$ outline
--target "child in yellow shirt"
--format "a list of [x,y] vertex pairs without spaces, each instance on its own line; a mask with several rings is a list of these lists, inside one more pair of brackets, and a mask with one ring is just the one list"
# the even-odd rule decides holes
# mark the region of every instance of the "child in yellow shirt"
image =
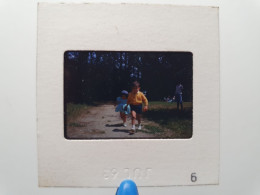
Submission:
[[147,111],[148,109],[148,101],[144,94],[143,93],[138,90],[140,90],[140,86],[139,82],[136,81],[132,83],[132,90],[129,94],[128,96],[127,105],[130,105],[131,110],[132,122],[132,127],[130,131],[131,135],[132,134],[136,132],[135,125],[135,121],[137,118],[138,124],[138,130],[141,130],[141,122],[142,106],[143,102],[144,104],[144,111]]

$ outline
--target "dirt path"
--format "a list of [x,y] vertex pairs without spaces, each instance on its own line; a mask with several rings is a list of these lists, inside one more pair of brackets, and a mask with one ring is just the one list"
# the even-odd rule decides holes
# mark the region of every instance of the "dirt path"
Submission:
[[[91,139],[95,138],[100,139],[106,138],[110,139],[115,138],[125,138],[129,139],[134,138],[152,138],[156,136],[154,134],[150,134],[143,132],[138,132],[132,135],[128,134],[131,127],[131,119],[128,115],[127,122],[127,127],[122,127],[122,121],[119,116],[119,113],[115,112],[115,107],[112,105],[102,105],[100,106],[92,107],[87,109],[82,115],[68,124],[71,124],[67,126],[67,137],[71,138],[84,139]],[[144,125],[150,122],[142,119],[142,124]]]

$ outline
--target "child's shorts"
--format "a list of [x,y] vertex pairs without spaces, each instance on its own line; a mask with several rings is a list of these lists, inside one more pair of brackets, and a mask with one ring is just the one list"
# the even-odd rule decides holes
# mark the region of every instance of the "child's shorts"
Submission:
[[142,112],[142,104],[138,105],[130,105],[131,111],[135,111],[137,114],[141,114]]

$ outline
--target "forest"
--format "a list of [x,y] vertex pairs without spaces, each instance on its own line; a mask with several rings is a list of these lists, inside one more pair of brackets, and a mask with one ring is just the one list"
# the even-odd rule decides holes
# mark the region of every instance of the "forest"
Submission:
[[94,102],[99,102],[114,101],[123,89],[124,90],[130,91],[130,83],[136,80],[140,82],[141,86],[141,91],[146,91],[146,94],[149,101],[162,101],[164,97],[174,96],[176,83],[180,82],[184,86],[183,95],[183,101],[192,102],[192,87],[193,65],[193,56],[191,52],[169,52],[117,51],[66,51],[64,54],[64,103],[81,103],[90,104]]

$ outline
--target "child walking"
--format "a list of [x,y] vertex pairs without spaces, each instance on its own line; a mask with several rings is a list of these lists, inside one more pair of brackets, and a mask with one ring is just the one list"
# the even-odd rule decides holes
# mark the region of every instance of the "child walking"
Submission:
[[127,103],[127,105],[130,105],[131,111],[132,123],[132,127],[130,131],[130,134],[134,134],[136,131],[135,122],[137,118],[138,124],[138,130],[141,130],[141,115],[143,110],[142,107],[143,102],[144,104],[144,111],[147,111],[148,109],[148,101],[144,94],[143,93],[138,90],[140,90],[140,86],[139,82],[136,81],[132,83],[132,89],[128,96]]
[[126,121],[127,115],[130,114],[130,106],[127,105],[127,100],[128,92],[126,90],[122,90],[124,91],[121,91],[121,96],[116,98],[118,99],[116,100],[118,105],[117,106],[115,110],[116,112],[120,112],[120,118],[121,118],[123,122],[123,126],[125,127],[127,126]]

